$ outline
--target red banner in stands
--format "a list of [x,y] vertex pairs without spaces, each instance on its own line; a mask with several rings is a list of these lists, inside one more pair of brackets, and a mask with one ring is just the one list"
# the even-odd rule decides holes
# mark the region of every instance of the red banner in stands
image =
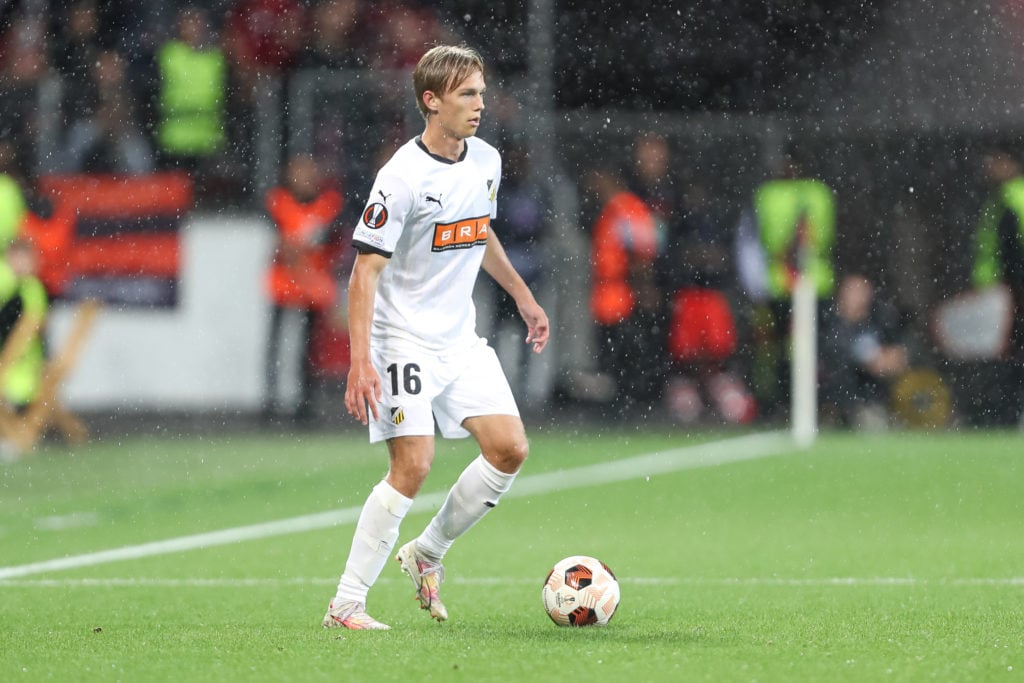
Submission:
[[35,216],[24,229],[40,248],[43,279],[54,295],[71,299],[91,297],[118,304],[141,306],[172,306],[176,304],[181,262],[180,245],[180,224],[192,206],[192,182],[186,174],[171,172],[143,176],[59,175],[44,176],[39,183],[40,194],[50,201],[53,212],[46,218]]

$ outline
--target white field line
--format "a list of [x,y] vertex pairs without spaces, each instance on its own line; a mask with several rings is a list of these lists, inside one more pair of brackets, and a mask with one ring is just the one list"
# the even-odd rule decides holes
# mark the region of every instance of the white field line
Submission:
[[[1024,587],[1024,576],[1011,577],[984,577],[934,578],[912,577],[815,577],[795,578],[771,577],[620,577],[619,582],[626,585],[663,587],[669,586],[718,587],[921,587],[928,586],[951,587]],[[301,586],[335,586],[337,577],[253,578],[184,578],[124,577],[120,578],[58,578],[0,580],[0,588],[46,588],[50,589],[123,587],[160,588],[245,588]],[[542,581],[536,577],[452,577],[447,582],[459,585],[541,585]],[[400,582],[405,585],[406,580],[390,577],[379,577],[378,583]]]
[[[555,472],[521,476],[505,497],[522,497],[659,475],[688,469],[708,467],[766,457],[792,451],[795,447],[789,435],[781,431],[747,435],[721,441],[689,446]],[[360,506],[203,533],[19,565],[0,567],[0,581],[19,577],[212,547],[325,528],[356,522],[361,510]],[[444,500],[446,491],[418,495],[409,514],[436,509]]]

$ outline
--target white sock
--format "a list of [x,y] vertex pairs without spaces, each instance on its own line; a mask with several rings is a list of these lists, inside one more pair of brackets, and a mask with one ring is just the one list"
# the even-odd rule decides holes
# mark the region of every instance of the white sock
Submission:
[[374,488],[368,497],[361,512],[353,538],[350,552],[336,592],[336,601],[354,601],[365,604],[368,591],[380,574],[398,538],[400,524],[413,502],[390,486],[386,481],[381,481]]
[[501,496],[510,489],[517,474],[508,474],[496,469],[481,455],[470,463],[453,486],[441,508],[417,540],[418,549],[431,560],[440,561],[456,539],[465,533],[489,512],[498,502]]

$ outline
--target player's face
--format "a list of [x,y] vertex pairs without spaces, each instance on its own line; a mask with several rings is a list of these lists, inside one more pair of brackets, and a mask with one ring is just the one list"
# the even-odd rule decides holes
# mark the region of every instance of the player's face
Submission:
[[484,106],[483,97],[486,87],[483,74],[477,70],[451,90],[435,100],[438,105],[438,122],[446,134],[457,139],[461,139],[475,135],[480,124]]

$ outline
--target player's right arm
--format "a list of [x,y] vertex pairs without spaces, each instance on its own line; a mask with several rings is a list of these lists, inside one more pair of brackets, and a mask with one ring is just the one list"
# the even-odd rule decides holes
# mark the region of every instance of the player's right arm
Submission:
[[350,367],[345,396],[346,410],[364,425],[368,424],[369,414],[375,420],[379,418],[378,404],[382,396],[381,379],[372,364],[370,354],[370,335],[377,284],[381,273],[389,259],[383,255],[363,250],[357,255],[350,278],[348,295],[349,303],[349,330],[351,353]]

